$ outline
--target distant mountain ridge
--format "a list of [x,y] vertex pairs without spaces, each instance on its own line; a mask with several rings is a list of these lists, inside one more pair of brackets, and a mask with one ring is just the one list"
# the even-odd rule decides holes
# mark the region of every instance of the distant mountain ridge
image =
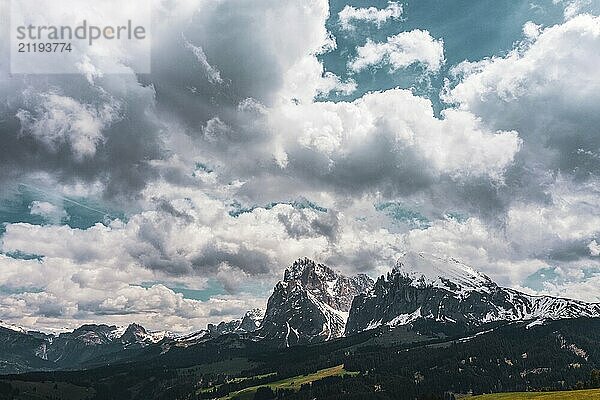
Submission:
[[9,373],[27,371],[33,369],[43,370],[76,368],[99,364],[112,360],[119,360],[126,356],[140,351],[169,337],[165,332],[148,332],[140,325],[131,323],[128,327],[120,328],[114,326],[90,324],[83,325],[73,331],[53,335],[27,330],[6,324],[0,324],[0,372]]

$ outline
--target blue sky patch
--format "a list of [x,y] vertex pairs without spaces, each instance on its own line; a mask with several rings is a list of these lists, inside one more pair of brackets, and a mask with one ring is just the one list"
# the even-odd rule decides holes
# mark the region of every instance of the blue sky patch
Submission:
[[[514,48],[514,43],[523,39],[522,27],[528,20],[547,26],[563,22],[564,5],[550,0],[532,2],[528,0],[502,1],[491,0],[471,1],[464,0],[444,1],[440,0],[398,1],[403,7],[402,20],[390,20],[380,26],[366,21],[354,21],[355,29],[349,32],[340,28],[338,13],[348,4],[358,8],[372,6],[382,9],[388,6],[388,0],[378,0],[369,2],[332,0],[330,4],[331,15],[326,27],[336,36],[337,49],[319,56],[326,69],[341,77],[343,81],[352,78],[358,83],[358,89],[350,95],[332,93],[324,100],[353,100],[370,91],[377,91],[398,87],[406,89],[412,89],[415,94],[430,97],[437,112],[446,107],[440,101],[439,95],[450,68],[464,60],[477,61],[488,57],[505,55]],[[424,77],[421,66],[415,65],[389,73],[389,68],[367,69],[358,73],[351,73],[346,66],[356,55],[356,48],[365,44],[368,38],[375,42],[385,42],[387,37],[415,29],[427,30],[436,39],[443,38],[446,63],[438,73]]]
[[391,201],[389,202],[384,202],[376,204],[374,206],[376,210],[383,213],[396,222],[408,225],[410,228],[425,229],[430,226],[430,221],[425,216],[418,212],[410,209],[398,202]]
[[184,298],[201,301],[207,301],[211,298],[217,295],[222,295],[227,293],[220,283],[215,280],[209,280],[207,287],[202,289],[193,289],[171,285],[168,283],[156,281],[152,282],[143,282],[140,286],[144,288],[149,288],[156,285],[161,284],[167,287],[173,291],[173,292],[182,294]]
[[86,229],[98,223],[105,223],[116,218],[126,221],[126,215],[122,212],[108,209],[106,206],[95,200],[86,198],[70,198],[51,193],[47,190],[28,185],[22,184],[0,199],[0,221],[4,224],[0,224],[0,234],[5,233],[5,224],[22,222],[37,225],[49,224],[54,222],[42,215],[31,213],[32,202],[47,202],[65,211],[66,217],[59,222],[73,228]]

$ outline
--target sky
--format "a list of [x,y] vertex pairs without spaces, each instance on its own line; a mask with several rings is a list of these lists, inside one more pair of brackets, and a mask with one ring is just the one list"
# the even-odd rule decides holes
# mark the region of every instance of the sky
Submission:
[[[0,320],[39,330],[58,331],[91,322],[121,325],[136,321],[150,329],[186,332],[202,329],[207,323],[241,317],[246,310],[263,306],[285,268],[298,258],[308,256],[345,274],[365,273],[374,278],[390,270],[405,251],[421,251],[458,259],[486,274],[501,285],[529,292],[600,302],[600,20],[600,0],[477,0],[361,1],[289,0],[153,0],[152,73],[139,75],[114,54],[90,53],[77,75],[13,75],[8,72],[8,39],[0,42]],[[117,65],[124,73],[103,73]],[[9,34],[6,24],[0,24],[4,40]]]

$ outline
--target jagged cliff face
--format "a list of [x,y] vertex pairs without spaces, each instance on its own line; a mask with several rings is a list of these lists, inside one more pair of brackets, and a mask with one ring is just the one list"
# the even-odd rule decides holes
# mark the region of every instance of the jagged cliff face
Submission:
[[447,259],[421,254],[407,254],[387,276],[379,278],[370,292],[356,297],[352,305],[345,333],[349,335],[384,325],[392,327],[403,325],[409,325],[422,327],[427,324],[454,333],[463,333],[486,323],[496,321],[515,321],[585,317],[600,317],[600,305],[546,296],[532,296],[510,289],[501,288],[486,276],[453,259]]
[[244,332],[253,332],[260,328],[264,317],[265,313],[263,309],[256,308],[247,312],[242,319],[238,328],[239,331]]
[[354,297],[359,294],[368,291],[373,284],[372,280],[364,275],[353,277],[347,277],[337,273],[325,266],[308,259],[300,259],[284,272],[284,279],[275,286],[274,291],[268,301],[267,308],[263,322],[258,334],[262,338],[279,341],[284,346],[328,340],[342,336],[344,332],[347,318]]
[[236,333],[241,334],[254,332],[260,327],[264,316],[264,311],[258,308],[246,312],[242,319],[237,319],[227,322],[221,322],[217,325],[211,324],[208,325],[208,331],[210,335],[214,337],[226,334]]

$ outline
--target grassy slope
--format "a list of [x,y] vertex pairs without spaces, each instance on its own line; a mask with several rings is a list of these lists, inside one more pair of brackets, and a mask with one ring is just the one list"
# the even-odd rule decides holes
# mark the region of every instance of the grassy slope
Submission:
[[[240,377],[231,379],[226,382],[228,383],[237,383],[252,379],[258,379],[265,378],[276,377],[277,373],[269,373],[267,374],[257,375],[250,377]],[[212,391],[213,389],[217,389],[224,385],[220,385],[222,384],[214,386],[200,389],[199,392],[202,393],[207,393]]]
[[277,389],[291,389],[296,390],[300,389],[301,385],[321,379],[332,376],[353,375],[357,373],[353,372],[349,372],[344,369],[342,364],[337,366],[321,370],[311,374],[297,376],[281,380],[258,386],[249,387],[234,393],[230,393],[229,395],[222,398],[223,400],[230,399],[243,400],[252,399],[258,387],[265,386],[270,386],[274,391]]
[[600,389],[596,389],[594,390],[586,390],[557,392],[542,392],[514,393],[493,394],[476,396],[467,398],[470,400],[600,400]]

